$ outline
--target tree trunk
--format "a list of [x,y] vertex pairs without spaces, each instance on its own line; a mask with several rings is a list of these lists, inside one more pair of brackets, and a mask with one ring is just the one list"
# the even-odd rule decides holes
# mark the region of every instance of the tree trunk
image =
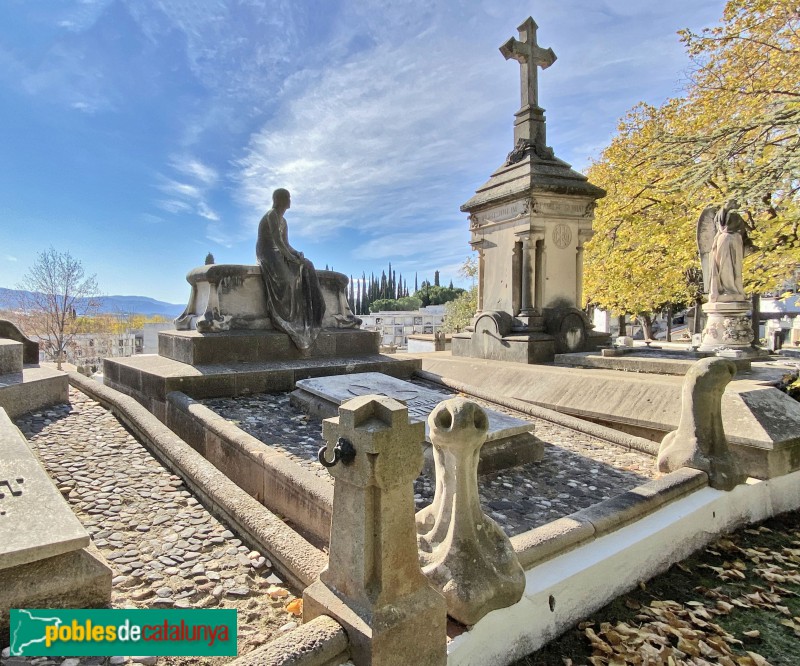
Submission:
[[672,342],[672,328],[673,308],[671,302],[667,307],[667,317],[666,342]]
[[648,313],[640,313],[639,318],[641,322],[643,337],[646,341],[652,340],[652,323],[653,323],[651,315]]
[[618,317],[619,336],[626,336],[626,315],[621,313]]

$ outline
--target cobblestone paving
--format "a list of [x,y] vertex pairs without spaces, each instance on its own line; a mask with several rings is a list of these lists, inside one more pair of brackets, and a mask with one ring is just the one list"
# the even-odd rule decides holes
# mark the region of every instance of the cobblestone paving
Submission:
[[[480,495],[484,510],[498,522],[510,536],[520,533],[614,496],[643,483],[655,476],[654,459],[645,454],[628,450],[567,428],[477,400],[481,404],[532,422],[536,436],[545,443],[544,460],[479,477]],[[332,483],[332,478],[317,460],[317,451],[323,444],[320,422],[291,406],[288,394],[259,394],[247,397],[210,399],[203,401],[205,405],[261,441],[281,451],[302,466]],[[428,505],[433,499],[434,486],[431,480],[422,475],[415,481],[415,499],[418,509]],[[438,390],[436,386],[425,382],[418,382],[427,388]]]
[[[112,607],[238,608],[238,651],[241,656],[278,633],[295,627],[294,617],[283,609],[292,596],[272,599],[265,591],[272,585],[288,588],[271,570],[272,563],[266,557],[248,548],[199,504],[177,476],[172,475],[107,411],[80,392],[70,389],[71,403],[21,417],[16,423],[114,571]],[[131,658],[122,657],[70,659],[66,666],[136,663],[155,664],[155,657]],[[0,666],[47,666],[64,663],[63,659],[0,657]],[[159,657],[158,665],[222,663],[232,658],[193,658]]]

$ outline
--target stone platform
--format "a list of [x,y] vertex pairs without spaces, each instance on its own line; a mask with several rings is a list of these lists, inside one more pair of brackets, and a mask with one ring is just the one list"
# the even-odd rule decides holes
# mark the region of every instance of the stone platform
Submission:
[[93,607],[109,604],[111,595],[111,571],[101,556],[91,548],[89,536],[36,458],[22,435],[4,411],[0,408],[0,647],[8,644],[9,608]]
[[147,408],[163,422],[166,414],[166,395],[172,391],[180,391],[196,399],[237,396],[255,393],[291,391],[298,380],[314,377],[350,374],[356,372],[379,372],[400,378],[407,378],[422,365],[419,360],[374,353],[326,358],[297,359],[272,361],[215,363],[192,365],[158,355],[142,355],[126,358],[113,358],[104,360],[104,384],[133,397]]
[[[342,376],[317,378],[297,381],[297,388],[291,395],[292,404],[320,419],[337,417],[340,405],[357,396],[372,394],[384,395],[400,401],[407,405],[410,419],[424,422],[426,440],[424,444],[425,470],[430,478],[434,478],[433,462],[430,444],[428,416],[440,402],[455,395],[446,395],[383,374],[371,372]],[[528,463],[541,461],[543,457],[543,443],[533,436],[533,424],[494,410],[485,409],[490,423],[486,442],[480,452],[479,473],[488,473]]]
[[[420,357],[423,370],[469,385],[479,386],[485,391],[529,402],[657,441],[678,427],[683,377],[596,369],[584,369],[553,366],[526,366],[521,364],[454,357],[444,351]],[[773,387],[782,374],[779,368],[758,367],[754,364],[751,372],[736,378],[728,385],[722,400],[722,414],[726,435],[733,451],[738,455],[747,474],[764,480],[800,469],[800,403]]]
[[307,356],[303,356],[285,333],[273,330],[236,330],[213,333],[202,333],[195,330],[177,331],[159,332],[159,356],[192,365],[198,365],[245,362],[250,363],[343,357],[367,354],[378,354],[381,335],[377,332],[355,329],[322,329]]
[[68,401],[68,381],[66,373],[46,368],[35,366],[23,366],[18,371],[0,376],[0,407],[6,411],[9,417],[14,418],[25,413]]
[[[613,350],[618,353],[614,355],[600,354],[593,352],[581,352],[555,355],[554,361],[555,365],[582,368],[597,368],[633,372],[684,376],[693,363],[709,354],[698,354],[690,351],[682,352],[678,350],[660,350],[637,347],[629,350]],[[751,360],[744,358],[728,359],[736,365],[738,374],[751,371]]]

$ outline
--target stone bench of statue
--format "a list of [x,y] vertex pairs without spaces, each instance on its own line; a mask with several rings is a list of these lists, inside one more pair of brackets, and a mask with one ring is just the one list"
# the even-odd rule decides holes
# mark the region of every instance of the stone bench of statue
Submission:
[[[258,265],[212,264],[193,269],[185,277],[191,286],[191,292],[186,310],[175,320],[176,330],[196,330],[202,333],[222,332],[236,330],[273,330],[261,270]],[[325,313],[322,320],[322,328],[358,328],[361,320],[353,315],[346,298],[347,277],[341,273],[325,270],[317,270],[316,274],[325,304]]]

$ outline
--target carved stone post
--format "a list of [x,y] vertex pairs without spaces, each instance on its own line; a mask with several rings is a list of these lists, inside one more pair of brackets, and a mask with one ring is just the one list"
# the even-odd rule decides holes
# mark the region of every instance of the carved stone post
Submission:
[[657,461],[659,471],[667,473],[685,466],[705,471],[708,475],[710,487],[729,491],[746,479],[728,448],[721,415],[721,401],[725,388],[735,374],[737,368],[731,361],[721,358],[705,358],[693,364],[686,374],[682,389],[681,415],[678,429],[666,435],[660,446]]
[[531,267],[530,236],[526,234],[520,237],[522,244],[521,283],[521,302],[519,315],[524,316],[531,316],[535,315],[531,297]]
[[453,398],[440,403],[428,417],[436,470],[436,484],[434,502],[416,515],[420,559],[424,572],[445,597],[449,616],[464,624],[472,625],[489,612],[516,603],[522,596],[525,586],[525,575],[508,538],[499,526],[480,509],[477,482],[477,469],[480,449],[487,437],[488,417],[478,405],[461,398]]
[[340,622],[348,633],[352,660],[358,666],[382,666],[406,664],[442,665],[446,664],[446,610],[443,598],[430,584],[420,570],[415,536],[413,482],[422,468],[423,458],[419,443],[425,439],[424,423],[409,423],[407,408],[396,400],[383,396],[360,396],[340,406],[338,417],[323,421],[323,435],[328,443],[328,460],[335,445],[341,448],[347,440],[355,451],[352,460],[343,459],[329,469],[335,480],[329,559],[328,566],[304,593],[304,622],[326,613]]

